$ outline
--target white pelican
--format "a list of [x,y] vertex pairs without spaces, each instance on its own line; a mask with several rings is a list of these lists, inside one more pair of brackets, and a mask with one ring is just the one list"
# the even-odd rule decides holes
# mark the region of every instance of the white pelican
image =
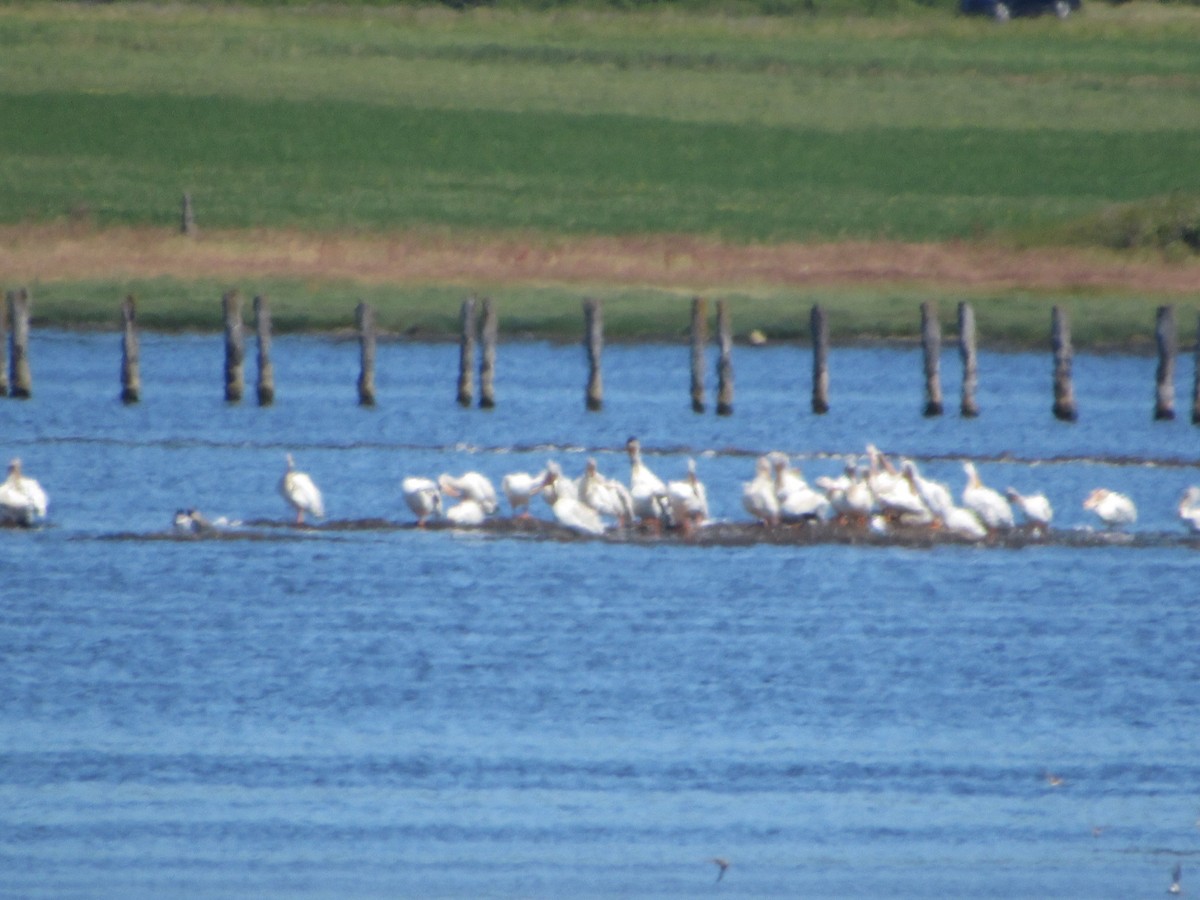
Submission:
[[296,524],[303,524],[305,512],[309,513],[315,518],[322,518],[325,514],[322,495],[308,474],[296,470],[292,455],[289,452],[286,456],[286,470],[279,484],[280,493],[289,505],[296,510]]
[[1006,492],[1007,498],[1022,514],[1028,524],[1039,529],[1047,528],[1053,516],[1053,509],[1047,497],[1043,494],[1023,495],[1010,486]]
[[1179,517],[1193,533],[1200,533],[1200,487],[1193,486],[1188,488],[1179,502],[1178,511]]
[[1108,529],[1133,524],[1137,517],[1136,506],[1130,498],[1123,494],[1103,488],[1097,488],[1084,500],[1083,507],[1095,513]]
[[925,477],[919,472],[915,463],[910,460],[903,460],[901,468],[903,475],[918,497],[938,520],[944,522],[952,510],[958,508],[954,503],[950,489],[942,483]]
[[867,484],[882,515],[906,525],[929,525],[934,519],[933,514],[917,494],[915,489],[874,445],[868,445],[867,450],[869,461]]
[[556,488],[559,482],[567,481],[556,467],[549,468],[544,478],[544,487],[547,497],[552,496],[551,509],[556,521],[564,527],[581,534],[592,535],[603,535],[605,528],[598,512],[579,499],[574,491],[561,491]]
[[417,526],[423,528],[429,516],[440,516],[442,512],[442,496],[437,484],[430,478],[413,476],[404,478],[401,482],[401,492],[408,507],[418,519]]
[[868,486],[859,473],[855,457],[851,456],[847,460],[843,474],[835,478],[823,476],[816,479],[816,484],[825,492],[838,519],[841,524],[855,523],[865,526],[874,508],[874,498]]
[[472,498],[463,496],[459,502],[445,511],[445,518],[454,525],[461,526],[474,526],[481,525],[485,520],[487,514],[482,504]]
[[579,499],[594,509],[603,517],[615,518],[622,527],[628,524],[634,518],[632,495],[624,484],[614,479],[607,478],[599,473],[595,459],[589,457],[579,489]]
[[627,440],[626,446],[630,461],[630,493],[632,498],[635,515],[644,522],[654,523],[657,529],[661,529],[663,522],[669,511],[666,486],[642,461],[639,439],[632,437]]
[[493,515],[498,509],[497,494],[491,481],[479,472],[471,471],[457,477],[443,473],[438,479],[438,485],[443,493],[449,496],[472,500],[477,503],[485,515]]
[[522,518],[530,517],[529,506],[534,494],[539,492],[543,486],[546,473],[544,470],[536,474],[521,472],[508,473],[502,478],[501,487],[511,507],[513,515]]
[[984,485],[981,481],[973,462],[967,461],[962,464],[968,479],[962,493],[962,504],[976,513],[980,520],[990,531],[1014,528],[1015,520],[1011,507],[1006,499],[998,492]]
[[952,505],[944,514],[941,519],[946,532],[974,541],[982,540],[988,536],[989,532],[974,511],[963,507]]
[[683,481],[672,481],[667,484],[667,493],[673,521],[679,524],[685,536],[690,535],[693,529],[709,517],[706,487],[698,480],[694,458],[687,461],[687,474]]
[[46,517],[48,502],[47,495],[36,480],[23,474],[21,460],[15,457],[9,464],[7,478],[0,486],[0,522],[30,526],[36,524]]
[[767,454],[775,473],[775,489],[780,508],[781,521],[792,522],[827,518],[832,508],[830,500],[827,496],[809,486],[799,469],[791,466],[786,454],[777,451]]
[[760,456],[757,461],[755,479],[743,484],[743,506],[754,518],[766,526],[777,526],[780,522],[780,509],[770,462],[766,456]]

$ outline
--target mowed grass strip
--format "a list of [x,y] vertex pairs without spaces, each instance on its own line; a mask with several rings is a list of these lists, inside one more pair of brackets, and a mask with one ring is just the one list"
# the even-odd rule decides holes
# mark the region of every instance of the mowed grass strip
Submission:
[[772,241],[855,236],[936,240],[1080,215],[1107,203],[1181,190],[1200,192],[1200,126],[1156,133],[966,128],[886,127],[839,132],[747,124],[692,123],[610,115],[413,109],[338,102],[51,92],[0,96],[0,120],[13,124],[0,148],[0,218],[8,222],[84,217],[99,224],[166,224],[176,219],[181,192],[191,191],[201,223],[223,228],[257,226],[379,230],[425,225],[582,234],[697,233],[738,241]]

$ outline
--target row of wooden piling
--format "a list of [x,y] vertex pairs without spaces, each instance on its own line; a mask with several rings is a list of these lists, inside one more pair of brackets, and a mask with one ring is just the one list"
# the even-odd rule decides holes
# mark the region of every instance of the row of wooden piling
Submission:
[[[479,407],[487,409],[495,406],[495,378],[499,325],[496,304],[489,298],[468,298],[462,302],[457,402],[463,406],[473,406],[475,363],[478,345]],[[28,350],[31,303],[27,289],[7,290],[5,303],[0,309],[0,395],[26,399],[32,396],[32,378]],[[1073,352],[1068,315],[1057,305],[1051,315],[1051,348],[1053,356],[1053,413],[1059,420],[1074,421],[1078,415],[1071,374]],[[1155,420],[1175,419],[1174,375],[1178,346],[1174,307],[1161,305],[1156,312],[1155,336],[1158,354],[1154,412]],[[221,297],[225,340],[224,389],[227,403],[241,403],[245,389],[243,370],[245,361],[243,304],[240,292],[233,289]],[[924,415],[931,417],[944,414],[940,372],[943,334],[934,304],[926,302],[919,307],[925,392]],[[603,410],[602,360],[604,340],[603,301],[590,298],[583,300],[584,344],[588,367],[584,406],[591,411]],[[960,415],[968,419],[978,416],[977,335],[973,308],[963,301],[957,309],[958,346],[962,363]],[[705,389],[709,315],[707,300],[697,297],[691,303],[690,342],[690,398],[694,412],[706,411]],[[829,328],[825,309],[819,303],[810,309],[810,330],[813,352],[811,409],[819,415],[829,412]],[[716,304],[717,348],[717,415],[733,414],[733,335],[729,305],[720,299]],[[138,403],[141,392],[135,299],[129,295],[120,304],[122,327],[121,402]],[[252,301],[257,348],[257,402],[268,407],[275,399],[274,371],[271,361],[271,318],[268,297],[258,294]],[[376,322],[372,306],[360,302],[354,312],[360,347],[359,405],[375,405]],[[1191,420],[1200,425],[1200,343],[1198,339]]]

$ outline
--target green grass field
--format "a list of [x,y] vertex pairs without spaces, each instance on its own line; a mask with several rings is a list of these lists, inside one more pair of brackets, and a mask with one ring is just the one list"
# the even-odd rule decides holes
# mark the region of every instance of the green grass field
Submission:
[[[693,233],[738,243],[887,238],[903,240],[1104,241],[1100,230],[1079,225],[1107,221],[1114,204],[1163,204],[1163,198],[1200,198],[1200,11],[1194,7],[1090,4],[1067,23],[1048,18],[997,25],[938,8],[878,17],[735,17],[713,13],[478,10],[460,15],[441,7],[251,8],[37,3],[0,6],[0,223],[81,222],[174,228],[182,192],[191,191],[202,227],[384,232],[411,228],[554,235]],[[879,290],[862,313],[885,307],[888,291]],[[62,287],[83,298],[101,282]],[[296,324],[321,318],[296,312]]]

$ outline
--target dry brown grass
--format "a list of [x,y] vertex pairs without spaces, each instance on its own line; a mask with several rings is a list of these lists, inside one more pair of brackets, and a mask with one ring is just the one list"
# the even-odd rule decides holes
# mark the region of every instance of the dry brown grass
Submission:
[[868,242],[742,246],[683,236],[562,238],[430,234],[411,232],[388,234],[319,234],[284,231],[205,232],[191,239],[162,230],[117,228],[99,229],[77,225],[0,226],[0,269],[8,280],[44,282],[152,277],[235,279],[273,277],[383,284],[447,283],[534,284],[603,284],[696,290],[751,289],[757,285],[773,287],[904,283],[996,290],[1095,290],[1164,295],[1200,294],[1200,261],[1168,262],[1148,257],[1130,258],[1097,251],[1058,248],[1023,250],[989,244]]

